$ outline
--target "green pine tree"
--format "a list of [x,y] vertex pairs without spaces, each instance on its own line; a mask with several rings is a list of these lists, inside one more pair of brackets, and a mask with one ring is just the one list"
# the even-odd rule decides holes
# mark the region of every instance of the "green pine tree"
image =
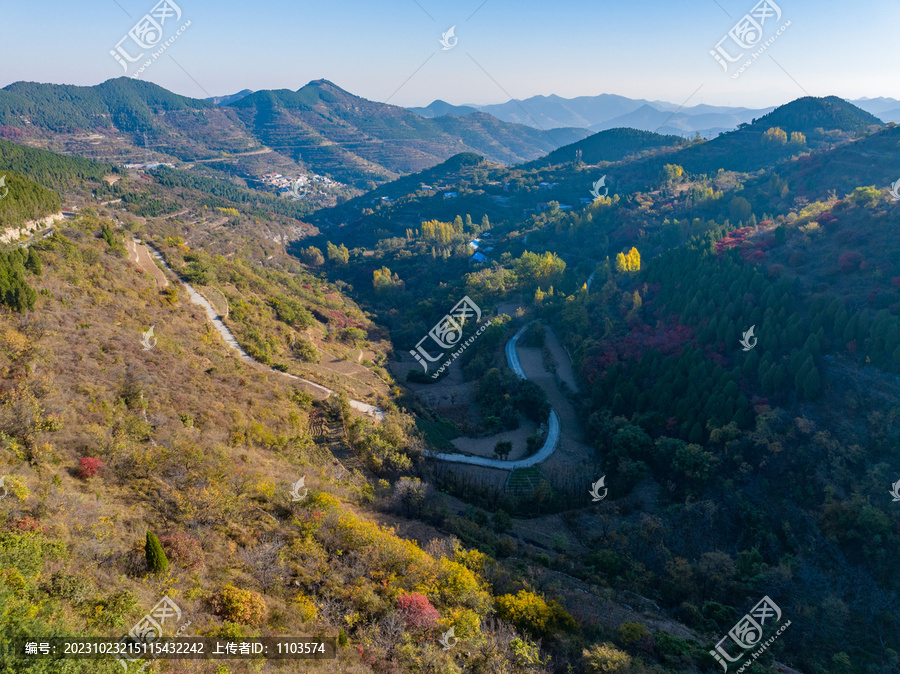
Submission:
[[37,252],[32,248],[30,247],[26,264],[26,268],[36,275],[41,277],[42,271],[42,267],[41,260]]
[[157,574],[161,574],[167,571],[169,563],[158,537],[148,530],[146,538],[145,551],[147,566],[151,573]]

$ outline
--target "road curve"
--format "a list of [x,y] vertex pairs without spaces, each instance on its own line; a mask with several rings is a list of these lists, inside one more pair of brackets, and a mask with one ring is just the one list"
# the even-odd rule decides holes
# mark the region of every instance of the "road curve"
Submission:
[[[537,453],[529,457],[513,461],[507,461],[453,453],[436,453],[428,452],[428,457],[455,463],[460,463],[507,470],[530,467],[542,462],[552,455],[558,445],[560,434],[560,427],[559,418],[555,410],[550,410],[548,436],[544,444]],[[516,349],[516,345],[519,339],[524,333],[528,326],[527,324],[517,332],[506,344],[506,354],[509,366],[520,378],[527,379],[522,368]]]
[[[211,303],[197,291],[187,282],[182,283],[193,303],[202,306],[205,310],[208,318],[223,338],[227,346],[237,351],[241,359],[246,362],[264,367],[272,373],[294,379],[325,393],[329,396],[335,391],[316,383],[293,375],[270,368],[251,357],[240,345],[233,334],[221,319]],[[370,404],[355,400],[350,400],[349,405],[353,408],[380,421],[384,418],[385,414],[383,410]],[[145,246],[152,256],[177,277],[179,277],[156,249],[138,239],[134,239],[135,246],[140,245]]]

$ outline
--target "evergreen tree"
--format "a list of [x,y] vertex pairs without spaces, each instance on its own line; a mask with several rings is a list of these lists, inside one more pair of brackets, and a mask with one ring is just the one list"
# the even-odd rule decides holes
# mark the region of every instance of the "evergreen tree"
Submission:
[[145,550],[145,555],[148,568],[151,573],[158,574],[165,573],[168,568],[169,563],[158,537],[148,530],[146,537]]
[[37,252],[32,248],[30,247],[26,264],[26,268],[37,276],[41,276],[42,272],[42,265],[41,260]]

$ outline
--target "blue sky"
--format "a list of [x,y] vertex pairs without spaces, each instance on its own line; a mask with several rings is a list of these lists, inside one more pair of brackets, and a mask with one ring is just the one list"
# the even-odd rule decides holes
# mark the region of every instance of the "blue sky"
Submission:
[[[498,0],[356,0],[237,2],[230,0],[175,0],[191,25],[141,77],[183,95],[202,97],[232,93],[241,89],[296,88],[322,77],[359,96],[406,106],[425,105],[438,98],[454,103],[483,104],[554,93],[564,97],[610,93],[690,105],[701,103],[758,107],[779,104],[808,94],[900,98],[898,27],[900,23],[900,4],[894,0],[865,0],[858,2],[775,0],[791,25],[745,73],[733,81],[708,53],[756,0],[702,0],[645,2]],[[124,74],[109,52],[157,0],[99,0],[31,2],[0,1],[0,87],[19,80],[90,85]],[[454,49],[442,50],[440,35],[455,24],[458,41]]]

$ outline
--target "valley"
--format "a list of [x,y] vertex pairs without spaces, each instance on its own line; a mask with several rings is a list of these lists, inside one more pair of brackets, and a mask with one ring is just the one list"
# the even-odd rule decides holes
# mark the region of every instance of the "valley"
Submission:
[[[86,87],[18,82],[0,90],[0,171],[10,192],[0,200],[0,485],[0,593],[6,606],[0,629],[8,640],[54,635],[119,638],[165,596],[189,619],[192,635],[228,640],[288,637],[332,640],[328,659],[158,660],[150,667],[169,672],[704,673],[721,670],[724,636],[768,599],[787,628],[748,671],[884,674],[898,670],[900,514],[891,495],[900,476],[896,394],[900,365],[900,208],[891,188],[900,177],[900,128],[842,97],[804,96],[774,107],[684,111],[731,127],[704,138],[678,117],[670,128],[610,127],[596,120],[673,113],[677,105],[623,98],[532,100],[556,126],[545,130],[518,122],[513,101],[493,111],[442,104],[411,110],[363,99],[320,78],[299,89],[259,89],[214,101],[183,97],[154,84],[121,78]],[[11,648],[0,653],[4,671],[122,671],[116,660],[29,660]],[[316,197],[284,189],[304,174]]]

